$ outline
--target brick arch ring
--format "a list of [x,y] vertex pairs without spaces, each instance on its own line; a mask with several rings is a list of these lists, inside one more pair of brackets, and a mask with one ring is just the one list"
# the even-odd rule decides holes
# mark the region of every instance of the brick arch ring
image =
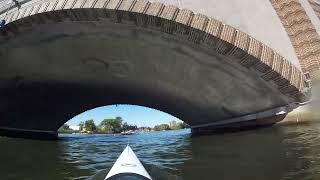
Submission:
[[307,97],[304,91],[305,83],[303,73],[287,60],[270,48],[247,34],[221,22],[201,14],[197,14],[189,10],[177,8],[178,7],[157,2],[151,2],[144,0],[65,0],[47,1],[43,0],[30,4],[22,5],[20,9],[15,8],[11,9],[4,19],[7,23],[6,27],[0,30],[0,40],[14,38],[18,32],[18,26],[29,26],[33,23],[43,24],[47,21],[61,22],[65,20],[78,21],[97,21],[101,18],[110,18],[117,23],[124,23],[129,21],[134,24],[145,28],[150,28],[174,35],[200,45],[206,46],[222,55],[235,59],[236,63],[258,72],[259,76],[275,86],[283,94],[297,101],[301,101]]

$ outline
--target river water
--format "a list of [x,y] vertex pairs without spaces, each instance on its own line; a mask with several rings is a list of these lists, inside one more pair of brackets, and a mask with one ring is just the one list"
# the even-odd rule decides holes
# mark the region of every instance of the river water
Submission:
[[77,179],[103,179],[118,156],[129,142],[132,148],[155,180],[167,179],[172,180],[209,180],[220,179],[233,180],[237,179],[258,180],[297,179],[297,180],[320,179],[320,124],[311,124],[295,126],[281,126],[241,132],[198,137],[191,137],[190,130],[154,132],[126,136],[116,135],[60,135],[60,141],[41,141],[5,138],[0,138],[0,180],[15,179],[23,180]]

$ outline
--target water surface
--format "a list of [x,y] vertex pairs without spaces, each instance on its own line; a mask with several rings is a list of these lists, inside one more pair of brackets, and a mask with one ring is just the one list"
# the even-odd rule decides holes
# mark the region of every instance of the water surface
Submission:
[[1,179],[31,179],[103,179],[119,155],[128,143],[136,153],[155,180],[169,179],[176,180],[187,180],[238,179],[255,180],[260,179],[264,180],[289,179],[320,179],[320,124],[312,124],[296,126],[285,126],[209,136],[191,137],[190,130],[167,131],[138,134],[129,136],[115,135],[60,135],[60,141],[41,141],[6,138],[0,138],[0,169]]

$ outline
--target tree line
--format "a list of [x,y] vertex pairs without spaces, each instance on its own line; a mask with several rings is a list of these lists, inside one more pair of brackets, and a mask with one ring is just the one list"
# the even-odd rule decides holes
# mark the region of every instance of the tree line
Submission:
[[117,118],[105,119],[98,124],[100,125],[95,125],[94,121],[93,120],[89,120],[82,122],[79,123],[79,130],[82,131],[87,131],[101,133],[120,133],[124,131],[135,130],[136,130],[139,128],[135,125],[130,125],[125,122],[123,124],[123,119],[120,117],[115,117]]
[[170,121],[169,124],[161,124],[154,126],[153,130],[157,131],[170,130],[175,130],[188,128],[191,127],[187,124],[183,122]]
[[188,128],[190,127],[185,123],[180,122],[172,121],[168,124],[160,124],[153,127],[155,128],[146,127],[142,127],[138,128],[137,125],[133,125],[126,123],[128,122],[123,122],[123,121],[122,117],[114,117],[116,118],[105,119],[102,121],[97,125],[95,123],[92,119],[80,122],[78,126],[79,126],[79,130],[77,131],[73,131],[66,125],[62,126],[58,131],[58,132],[63,133],[80,132],[97,133],[119,133],[128,131],[132,130],[133,131],[139,130],[148,131],[154,130],[155,131],[172,130]]

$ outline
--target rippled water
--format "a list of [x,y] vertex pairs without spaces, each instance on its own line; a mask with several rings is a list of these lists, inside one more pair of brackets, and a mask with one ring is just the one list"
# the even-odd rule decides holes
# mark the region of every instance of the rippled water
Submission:
[[308,125],[275,127],[242,132],[198,137],[191,137],[189,130],[144,133],[128,136],[114,135],[62,135],[58,142],[28,140],[5,138],[0,138],[0,179],[103,179],[118,156],[129,142],[134,150],[154,179],[190,180],[237,179],[255,180],[260,179],[270,180],[281,179],[320,179],[320,123]]

